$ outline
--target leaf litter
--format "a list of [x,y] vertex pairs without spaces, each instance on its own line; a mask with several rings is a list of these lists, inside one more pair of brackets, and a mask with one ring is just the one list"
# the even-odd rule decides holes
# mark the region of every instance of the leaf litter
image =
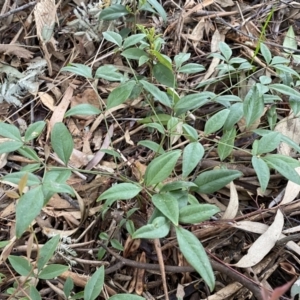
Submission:
[[[60,71],[68,63],[82,63],[95,68],[109,63],[127,76],[133,72],[142,75],[146,72],[143,68],[127,69],[118,55],[101,34],[108,29],[113,31],[125,25],[120,21],[103,22],[98,28],[92,21],[96,21],[103,8],[91,3],[81,5],[75,1],[58,1],[43,0],[34,7],[29,6],[0,20],[2,36],[0,42],[0,120],[20,127],[22,121],[28,126],[39,120],[46,120],[46,130],[32,144],[41,160],[53,168],[64,164],[48,145],[55,124],[61,122],[70,132],[74,146],[68,166],[73,173],[65,183],[75,191],[75,197],[66,197],[64,193],[55,193],[32,223],[38,243],[32,242],[28,232],[16,241],[15,230],[16,205],[13,199],[29,189],[28,179],[15,184],[1,179],[0,192],[1,241],[10,241],[1,246],[1,272],[4,276],[1,293],[11,286],[11,274],[3,261],[11,254],[25,256],[30,244],[30,258],[35,261],[37,251],[51,236],[58,234],[63,238],[72,237],[69,247],[77,253],[77,257],[65,258],[65,266],[77,261],[77,265],[59,276],[60,280],[73,279],[75,286],[84,288],[96,266],[106,265],[106,293],[110,296],[121,292],[132,291],[144,297],[162,299],[166,290],[160,275],[162,260],[158,263],[158,251],[150,239],[140,239],[138,244],[130,243],[125,250],[115,253],[105,241],[98,238],[101,232],[125,245],[129,237],[119,224],[128,218],[138,229],[147,223],[153,210],[147,194],[143,194],[144,202],[134,197],[128,201],[118,201],[103,221],[99,214],[103,204],[96,201],[121,175],[142,182],[156,153],[145,146],[139,146],[139,141],[148,140],[160,144],[159,134],[146,123],[156,123],[154,118],[142,125],[138,122],[149,116],[149,110],[142,97],[136,101],[119,103],[119,99],[111,99],[119,104],[102,113],[86,117],[77,113],[66,119],[65,115],[69,108],[88,103],[101,111],[112,90],[118,86],[102,78],[93,83]],[[249,129],[261,128],[271,108],[264,106],[263,112],[253,111],[255,121],[247,128],[245,119],[238,120],[239,131],[231,155],[224,163],[219,161],[215,142],[223,136],[221,131],[201,141],[205,153],[196,167],[192,165],[186,172],[195,178],[204,170],[227,167],[243,174],[239,179],[234,178],[227,187],[215,190],[206,182],[208,194],[201,194],[201,189],[195,193],[196,201],[216,204],[221,210],[221,215],[185,229],[193,232],[207,250],[220,287],[210,293],[197,273],[183,260],[173,235],[160,240],[170,299],[175,299],[176,291],[186,300],[197,294],[198,299],[266,299],[273,292],[272,299],[287,299],[291,275],[278,265],[273,269],[266,261],[285,263],[296,268],[299,274],[299,239],[292,240],[298,230],[299,185],[291,181],[287,181],[278,173],[272,171],[266,192],[260,192],[260,184],[251,164],[251,156],[246,154],[255,139]],[[178,76],[180,93],[198,86],[219,94],[230,84],[230,78],[218,77],[221,59],[217,57],[207,58],[209,54],[217,52],[221,41],[229,44],[235,57],[251,59],[271,75],[278,76],[261,57],[255,54],[262,29],[259,21],[264,21],[271,8],[265,3],[259,3],[207,0],[198,4],[188,0],[183,8],[174,1],[166,1],[165,7],[168,21],[163,27],[160,18],[141,16],[140,22],[152,26],[168,40],[164,47],[164,54],[170,57],[182,52],[192,53],[190,62],[201,62],[206,68],[206,73]],[[283,35],[279,30],[285,30],[280,10],[288,8],[293,12],[286,19],[289,25],[296,22],[300,7],[282,3],[275,10],[277,19],[272,28],[274,40],[270,35],[265,41],[274,55],[282,55]],[[298,119],[284,103],[278,110],[281,121],[274,129],[299,145]],[[22,152],[1,153],[1,176],[17,172],[27,165],[34,165],[34,158]],[[208,101],[199,109],[193,110],[189,115],[198,134],[204,136],[205,124],[208,115],[217,113],[221,107],[217,102]],[[186,140],[180,123],[176,123],[169,145],[164,145],[166,149],[182,149]],[[47,296],[55,299],[64,295],[57,279],[50,283],[40,279],[40,285],[52,289]],[[296,156],[297,152],[287,142],[281,142],[274,153]],[[157,176],[159,169],[149,169],[153,174],[147,183],[159,184],[167,178]],[[180,176],[180,160],[170,162],[176,173],[171,180],[176,181]],[[239,97],[245,100],[248,90],[244,87],[254,79],[245,79],[245,85],[240,87]],[[250,266],[254,271],[258,282],[264,282],[264,289],[246,273]],[[275,203],[275,208],[267,206],[285,189],[283,200]],[[1,15],[15,9],[0,0],[3,5]],[[122,263],[123,269],[114,269],[114,258]],[[284,43],[284,50],[296,46],[292,43]],[[160,106],[170,102],[168,97],[160,100]],[[26,34],[36,31],[37,39]],[[99,249],[106,249],[106,254],[101,255]],[[57,152],[66,151],[58,145]],[[8,140],[0,139],[0,146]],[[44,176],[36,171],[37,178]],[[88,173],[81,170],[98,171]],[[168,159],[164,164],[171,165]],[[293,111],[298,109],[294,103]]]

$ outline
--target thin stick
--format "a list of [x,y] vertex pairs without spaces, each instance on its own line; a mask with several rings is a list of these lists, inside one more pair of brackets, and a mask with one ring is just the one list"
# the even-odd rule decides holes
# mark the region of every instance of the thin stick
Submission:
[[0,15],[0,20],[5,18],[20,11],[24,10],[32,6],[36,5],[36,1],[32,2],[30,2],[24,5],[17,8],[13,9],[10,11],[4,14]]

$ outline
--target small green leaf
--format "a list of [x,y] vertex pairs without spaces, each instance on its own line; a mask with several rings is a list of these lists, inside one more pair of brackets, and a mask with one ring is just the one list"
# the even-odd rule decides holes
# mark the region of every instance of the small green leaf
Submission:
[[17,150],[21,155],[38,162],[40,162],[40,158],[39,157],[33,148],[32,148],[24,145]]
[[234,103],[229,109],[230,111],[224,124],[223,129],[227,131],[231,130],[234,125],[243,117],[243,103]]
[[211,217],[215,214],[219,212],[220,210],[217,206],[209,204],[191,204],[193,205],[188,205],[181,208],[179,212],[179,222],[182,223],[186,223],[193,224],[202,222],[209,219]]
[[165,153],[165,152],[161,145],[158,144],[152,141],[148,140],[142,140],[144,141],[139,141],[137,145],[141,145],[157,153],[161,154]]
[[224,109],[215,114],[206,122],[204,131],[206,135],[210,134],[217,131],[222,128],[229,114],[230,110],[228,109]]
[[150,116],[138,121],[139,124],[146,124],[154,122],[157,123],[164,125],[166,125],[172,116],[168,114],[158,114]]
[[164,105],[168,107],[171,107],[172,105],[171,101],[166,93],[161,91],[161,90],[151,83],[148,82],[143,80],[140,80],[140,82],[143,86],[145,90],[146,90],[158,101]]
[[183,177],[187,177],[194,169],[198,164],[202,158],[204,154],[204,150],[203,146],[200,143],[196,141],[189,144],[184,148],[183,154],[182,171],[182,175]]
[[60,235],[57,235],[52,238],[43,246],[39,252],[38,261],[37,260],[38,271],[40,271],[48,262],[52,257],[54,252],[56,249],[60,239]]
[[178,225],[179,211],[178,203],[176,198],[169,193],[165,193],[161,194],[156,194],[152,196],[152,201],[156,208],[165,216],[175,225]]
[[160,189],[160,193],[179,190],[185,189],[188,189],[192,187],[197,187],[197,185],[191,182],[187,181],[174,181],[166,184]]
[[125,49],[131,46],[135,45],[141,41],[146,37],[146,35],[142,33],[138,34],[135,34],[126,38],[125,39],[123,44],[123,48]]
[[71,63],[67,66],[62,68],[61,71],[67,71],[73,73],[77,75],[82,76],[88,79],[93,79],[92,70],[89,66],[82,64],[75,63]]
[[102,20],[115,20],[126,15],[130,13],[125,6],[118,4],[114,4],[102,10],[99,16],[99,19]]
[[281,140],[281,136],[280,133],[276,132],[270,132],[270,133],[262,137],[258,142],[257,150],[257,155],[264,154],[262,153],[267,153],[271,152],[277,148]]
[[201,173],[195,180],[194,182],[198,187],[197,191],[204,194],[209,194],[219,190],[227,184],[241,176],[242,176],[242,173],[238,171],[234,170],[220,169],[214,169],[216,170],[212,170]]
[[23,276],[27,276],[32,272],[33,268],[33,267],[26,258],[19,256],[15,256],[11,255],[7,257],[10,263],[16,272]]
[[224,42],[219,42],[219,48],[222,54],[227,61],[229,61],[229,60],[232,55],[232,51],[230,47]]
[[38,186],[28,191],[26,194],[22,195],[18,201],[16,208],[16,235],[19,239],[21,236],[39,213],[43,207],[44,203],[44,195],[42,191],[42,187]]
[[190,63],[185,65],[180,68],[179,68],[178,72],[189,74],[199,73],[205,70],[205,67],[202,65],[194,63]]
[[209,98],[214,98],[215,94],[211,92],[200,92],[200,93],[188,95],[181,98],[175,105],[174,109],[176,113],[177,116],[182,114],[190,110],[193,110],[200,107],[208,102],[209,102]]
[[209,287],[212,292],[215,285],[215,279],[213,271],[211,265],[204,248],[200,242],[196,237],[196,236],[189,231],[184,229],[181,227],[175,227],[176,230],[176,234],[180,250],[187,261],[200,275]]
[[146,127],[153,128],[157,130],[159,132],[163,134],[165,134],[165,130],[163,126],[161,124],[155,123],[150,123],[146,124]]
[[220,140],[219,139],[217,150],[219,156],[221,161],[222,161],[230,155],[233,149],[236,135],[236,130],[237,129],[233,128],[230,130],[225,132]]
[[109,200],[115,201],[116,200],[127,200],[135,197],[142,190],[141,187],[131,183],[120,183],[113,186],[101,194],[97,201],[104,200],[104,199]]
[[257,175],[259,182],[260,183],[262,192],[266,192],[265,191],[267,188],[270,177],[270,171],[268,166],[264,160],[256,156],[253,156],[252,159],[252,165]]
[[165,237],[169,233],[170,227],[170,223],[166,218],[161,216],[154,219],[151,224],[148,224],[137,229],[132,236],[133,239],[141,238],[150,239],[161,238]]
[[285,95],[287,95],[291,97],[296,97],[300,98],[300,93],[295,89],[283,84],[272,84],[268,86],[269,88]]
[[175,78],[173,71],[164,65],[160,63],[157,63],[153,68],[153,75],[158,82],[166,86],[171,87],[175,87],[176,83]]
[[113,238],[110,242],[112,247],[115,249],[119,250],[120,251],[124,251],[124,247],[122,245],[118,240],[114,239]]
[[40,297],[40,293],[36,288],[36,287],[32,285],[30,285],[30,299],[33,300],[42,300],[41,295]]
[[135,47],[133,48],[128,48],[121,53],[122,56],[128,59],[131,59],[138,60],[143,56],[148,57],[148,53],[143,50]]
[[16,126],[2,122],[0,122],[0,135],[3,137],[9,138],[15,141],[19,141],[22,142],[22,139],[19,130]]
[[44,183],[43,184],[43,188],[47,190],[48,191],[55,193],[65,193],[69,194],[73,196],[75,196],[74,190],[73,187],[67,184],[55,182],[56,181],[48,181]]
[[39,121],[30,125],[27,129],[25,133],[25,141],[27,142],[32,140],[40,135],[44,128],[46,124],[47,123],[43,121]]
[[260,51],[262,54],[266,63],[268,64],[266,65],[269,65],[271,61],[272,57],[272,55],[269,49],[265,44],[261,43],[260,44]]
[[147,1],[155,10],[163,20],[165,22],[167,22],[167,15],[162,5],[156,0],[147,0]]
[[92,276],[88,281],[85,287],[84,292],[84,300],[94,300],[99,296],[104,284],[104,279],[105,275],[104,270],[104,266],[101,266]]
[[125,78],[123,74],[119,73],[118,69],[113,65],[103,65],[105,66],[100,66],[96,71],[95,78],[101,78],[110,81],[123,81],[124,79]]
[[51,133],[51,144],[53,148],[53,149],[61,160],[63,161],[66,166],[68,162],[73,150],[74,146],[73,140],[71,135],[69,131],[65,125],[61,122],[57,122],[54,126]]
[[188,61],[189,57],[190,59],[191,53],[180,53],[176,55],[175,54],[174,60],[176,68],[177,69],[179,69],[182,65],[184,62]]
[[154,185],[166,179],[171,173],[175,166],[178,159],[181,154],[181,150],[176,150],[165,153],[151,161],[146,170],[145,177],[145,182],[146,186],[149,186]]
[[264,156],[263,160],[272,168],[276,170],[285,177],[289,180],[295,183],[300,185],[300,177],[298,173],[293,169],[297,166],[298,167],[300,166],[299,162],[289,157],[282,155],[276,154]]
[[184,125],[183,123],[182,129],[183,127],[183,131],[188,139],[190,139],[191,142],[194,142],[198,140],[198,133],[196,129],[190,125],[189,125],[185,123]]
[[111,31],[105,31],[104,33],[103,31],[103,36],[107,41],[112,42],[112,43],[117,45],[117,46],[121,47],[122,43],[122,36],[119,34],[115,32]]
[[5,153],[9,153],[17,150],[23,146],[23,142],[12,140],[11,141],[7,141],[2,143],[0,143],[0,154]]
[[262,116],[264,108],[264,100],[262,96],[258,92],[258,90],[256,86],[254,88],[250,89],[248,93],[245,98],[243,107],[244,115],[246,119],[246,124],[248,128],[251,124],[252,124],[258,119]]
[[[295,33],[293,29],[293,26],[290,26],[285,36],[283,43],[283,47],[286,47],[291,48],[295,50],[297,50],[298,47],[296,38]],[[294,51],[289,49],[284,48],[284,51],[288,53],[294,53]]]
[[38,274],[38,278],[43,279],[53,279],[69,269],[69,267],[67,266],[56,264],[51,264],[42,269],[42,271]]
[[41,182],[39,178],[35,175],[31,173],[24,171],[20,171],[22,172],[17,172],[6,175],[0,180],[3,181],[7,181],[15,184],[19,184],[20,180],[25,176],[29,176],[27,178],[26,186],[30,186],[39,185]]
[[68,299],[70,295],[72,290],[73,290],[74,286],[74,284],[73,280],[69,277],[67,277],[67,278],[64,285],[63,289],[65,296],[66,294],[67,299]]
[[93,115],[100,114],[101,112],[99,109],[92,105],[88,104],[80,104],[75,106],[66,112],[65,117],[69,117],[75,115]]
[[132,80],[120,85],[111,92],[108,97],[107,102],[107,109],[117,106],[128,100],[131,93],[136,84],[136,82]]

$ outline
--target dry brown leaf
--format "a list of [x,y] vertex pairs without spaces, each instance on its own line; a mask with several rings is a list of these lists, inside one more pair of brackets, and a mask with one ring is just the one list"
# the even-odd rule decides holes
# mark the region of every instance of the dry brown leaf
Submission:
[[[300,191],[300,185],[297,184],[289,180],[287,184],[284,196],[281,202],[280,201],[280,205],[286,204],[292,202],[298,195]],[[300,167],[296,168],[295,167],[296,172],[300,175]]]
[[215,0],[215,2],[219,4],[221,7],[226,7],[233,6],[235,5],[233,1],[231,0]]
[[227,299],[231,296],[232,296],[239,290],[243,287],[241,283],[235,282],[232,283],[221,289],[214,294],[206,298],[205,300],[222,300]]
[[284,218],[282,212],[278,210],[273,223],[253,244],[249,249],[247,254],[240,259],[234,266],[242,268],[252,267],[261,261],[272,249],[276,243],[279,238],[281,234],[284,223]]
[[14,55],[20,58],[23,58],[28,59],[33,57],[33,53],[28,50],[24,48],[20,45],[14,44],[0,44],[0,53],[3,53],[9,55]]
[[38,95],[39,96],[41,101],[43,104],[44,105],[52,111],[54,111],[56,106],[53,104],[55,103],[53,98],[50,94],[42,92],[39,92]]
[[234,219],[238,211],[239,204],[239,200],[237,191],[234,183],[232,181],[230,184],[230,200],[225,212],[222,217],[222,219]]

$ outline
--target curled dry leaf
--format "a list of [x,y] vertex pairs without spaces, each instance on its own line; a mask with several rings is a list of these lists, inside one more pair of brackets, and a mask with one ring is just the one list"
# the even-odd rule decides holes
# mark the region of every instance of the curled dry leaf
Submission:
[[222,219],[234,219],[238,211],[239,203],[238,194],[234,183],[232,181],[230,184],[230,200],[225,212],[222,217]]
[[33,53],[28,50],[24,48],[20,45],[12,44],[0,44],[0,53],[2,53],[10,55],[14,55],[20,58],[23,58],[28,59],[33,57]]
[[244,268],[252,267],[258,263],[269,253],[276,243],[279,238],[281,234],[284,223],[284,218],[282,212],[278,210],[275,218],[272,224],[253,244],[249,249],[247,254],[241,258],[239,262],[233,266]]

